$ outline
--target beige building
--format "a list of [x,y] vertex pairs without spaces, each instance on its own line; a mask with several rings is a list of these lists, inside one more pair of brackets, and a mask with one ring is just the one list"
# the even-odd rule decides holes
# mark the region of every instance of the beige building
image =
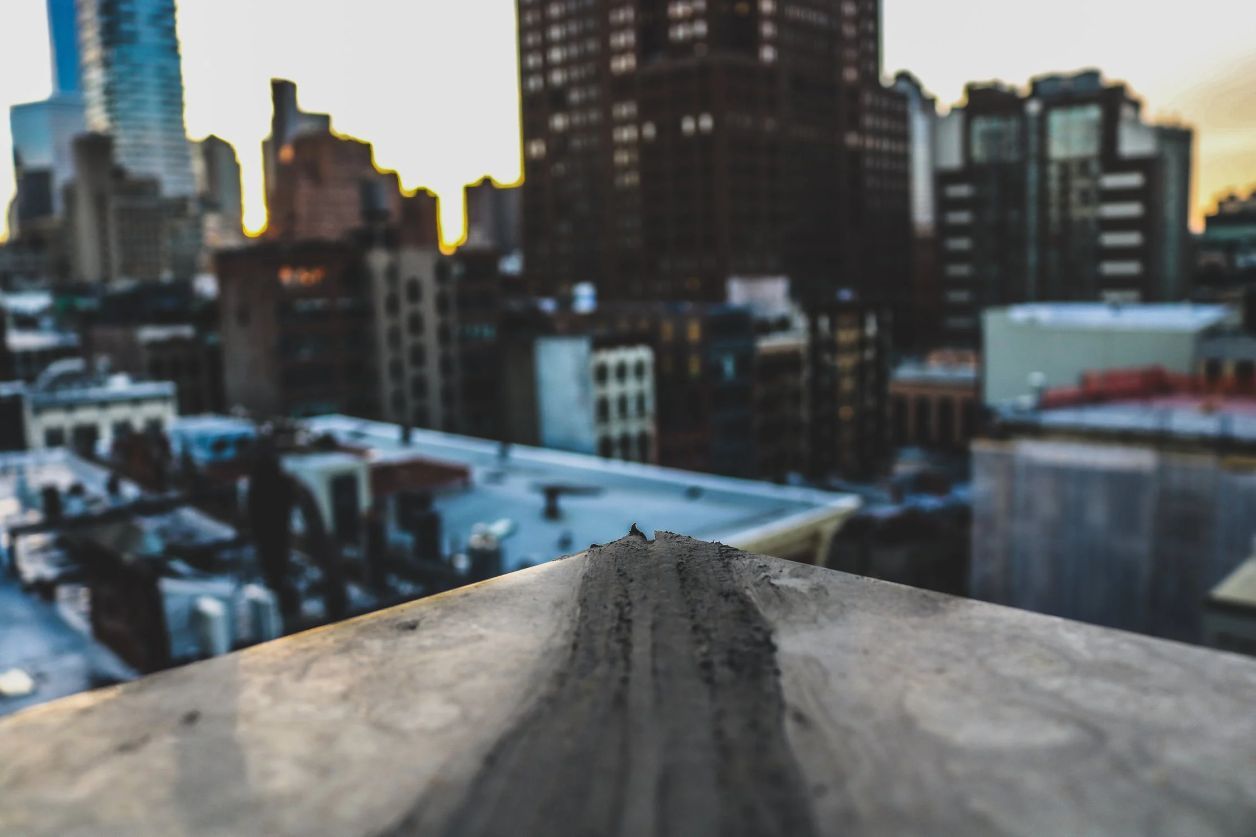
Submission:
[[387,421],[440,430],[457,430],[460,410],[457,298],[454,288],[458,263],[443,258],[435,246],[403,245],[399,247],[374,247],[366,254],[374,326],[371,334],[362,337],[375,342],[379,396],[382,417]]

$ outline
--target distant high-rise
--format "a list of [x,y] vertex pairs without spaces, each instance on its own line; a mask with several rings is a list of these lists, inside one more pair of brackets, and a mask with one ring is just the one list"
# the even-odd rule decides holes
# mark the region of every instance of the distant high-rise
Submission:
[[73,94],[81,92],[81,71],[76,0],[48,0],[47,6],[54,75],[54,94]]
[[603,0],[546,3],[518,0],[525,170],[524,268],[536,291],[566,297],[578,283],[594,282],[602,299],[684,299],[722,302],[729,278],[789,276],[801,295],[831,301],[840,289],[885,298],[902,295],[908,270],[910,222],[905,98],[881,84],[879,0]]
[[74,138],[85,130],[82,100],[75,94],[55,95],[47,100],[12,106],[10,113],[10,122],[17,187],[17,196],[12,219],[16,228],[10,231],[16,235],[46,219],[60,216],[62,209],[62,190],[74,174],[72,145]]
[[116,165],[111,137],[101,134],[87,134],[76,138],[74,145],[76,175],[65,189],[66,213],[65,235],[70,252],[71,278],[77,282],[106,282],[120,280],[158,280],[168,275],[171,255],[168,222],[168,203],[161,198],[156,178],[132,177]]
[[195,145],[194,167],[196,172],[204,243],[208,251],[243,243],[243,222],[241,170],[235,149],[223,139],[212,135]]
[[116,161],[134,176],[156,177],[164,196],[193,197],[196,187],[184,120],[184,95],[179,44],[176,29],[174,0],[78,0],[78,16],[83,85],[88,129],[113,136]]
[[272,79],[272,133],[264,143],[268,222],[266,237],[291,241],[338,240],[370,224],[402,222],[402,198],[399,179],[395,172],[382,172],[375,167],[372,144],[332,133],[330,115],[302,111],[298,106],[296,86],[292,82]]
[[52,59],[53,93],[47,100],[16,105],[10,109],[10,122],[17,193],[9,214],[10,233],[14,238],[25,237],[54,225],[62,210],[62,190],[73,175],[73,138],[85,130],[84,107],[81,95],[80,68],[75,0],[48,0],[47,7]]
[[1028,95],[1001,85],[969,85],[964,107],[957,108],[940,121],[938,131],[938,215],[943,297],[943,339],[953,345],[974,345],[979,339],[981,309],[1026,301],[1096,300],[1109,298],[1167,302],[1180,298],[1188,272],[1192,134],[1189,129],[1148,123],[1142,118],[1140,102],[1121,84],[1106,84],[1096,70],[1073,75],[1036,78]]
[[292,81],[281,79],[271,79],[272,101],[272,118],[271,135],[264,142],[264,172],[269,206],[278,181],[281,158],[291,158],[291,142],[299,136],[308,134],[325,135],[331,133],[331,117],[327,114],[302,111],[299,105],[297,87]]

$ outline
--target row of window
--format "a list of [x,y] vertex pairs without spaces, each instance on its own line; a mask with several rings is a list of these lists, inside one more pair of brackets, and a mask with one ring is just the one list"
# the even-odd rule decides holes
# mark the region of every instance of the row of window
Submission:
[[[594,373],[595,381],[599,384],[604,384],[608,382],[610,374],[609,364],[605,362],[595,364]],[[629,364],[625,361],[621,361],[615,364],[614,373],[615,379],[620,382],[627,381],[629,373]],[[647,373],[647,363],[643,360],[638,360],[632,366],[633,376],[638,380],[645,380]]]
[[652,457],[651,445],[652,439],[651,434],[647,432],[641,432],[635,436],[625,433],[615,437],[609,435],[601,437],[599,441],[599,454],[606,458],[616,458],[631,461],[650,461]]
[[[648,409],[648,400],[644,394],[638,394],[635,399],[635,413],[630,408],[630,401],[627,395],[620,395],[616,401],[616,417],[621,419],[638,418],[646,417]],[[599,422],[605,422],[611,420],[611,400],[605,397],[600,397],[597,401],[597,418]]]
[[[93,452],[101,434],[101,426],[94,423],[80,423],[72,426],[69,430],[69,441],[75,450],[83,452]],[[44,430],[44,446],[49,448],[64,447],[67,442],[67,427],[49,427]],[[114,439],[124,438],[135,432],[136,428],[134,424],[126,419],[112,423],[111,432]],[[161,419],[153,418],[144,423],[144,432],[156,434],[164,432],[164,423]]]

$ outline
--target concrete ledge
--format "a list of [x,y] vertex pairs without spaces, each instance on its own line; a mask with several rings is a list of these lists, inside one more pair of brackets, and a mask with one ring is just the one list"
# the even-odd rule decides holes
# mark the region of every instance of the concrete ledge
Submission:
[[924,592],[662,534],[653,543],[636,537],[492,581],[122,686],[37,707],[0,721],[0,834],[621,834],[1170,833],[1251,835],[1256,825],[1256,661]]

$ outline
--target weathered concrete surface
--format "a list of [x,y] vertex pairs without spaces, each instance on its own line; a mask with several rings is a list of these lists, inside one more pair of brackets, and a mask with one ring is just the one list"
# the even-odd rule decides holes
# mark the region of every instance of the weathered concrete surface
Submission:
[[36,708],[0,722],[0,834],[651,834],[755,833],[822,834],[987,833],[1256,834],[1256,661],[870,581],[661,534],[655,543],[634,538],[478,586],[124,686]]

